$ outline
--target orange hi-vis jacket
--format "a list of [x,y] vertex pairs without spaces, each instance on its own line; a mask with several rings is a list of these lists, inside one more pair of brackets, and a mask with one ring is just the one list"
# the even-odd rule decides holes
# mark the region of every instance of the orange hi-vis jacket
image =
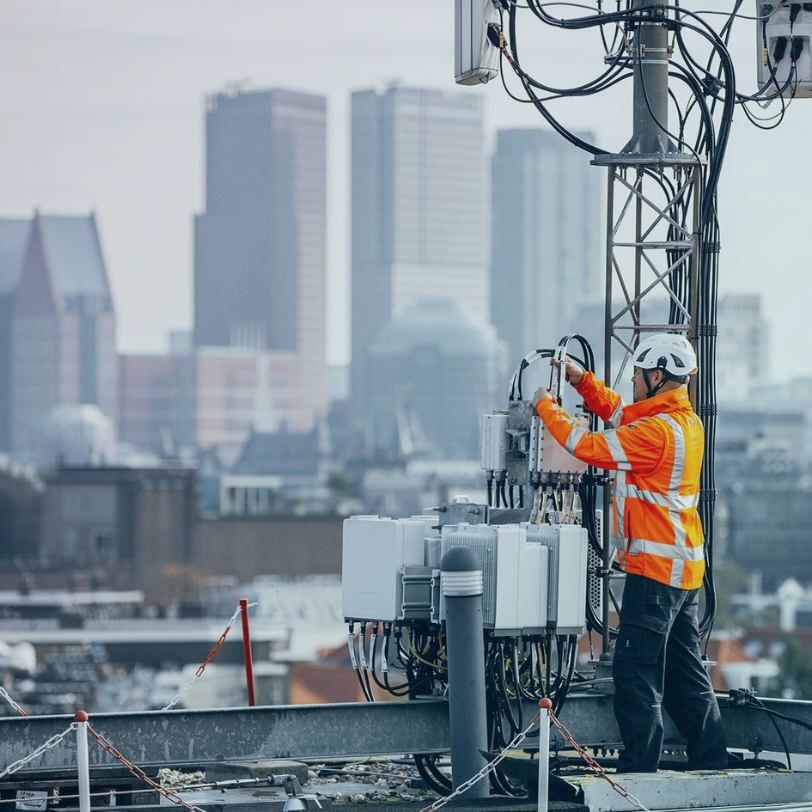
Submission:
[[614,485],[614,528],[620,563],[624,570],[676,588],[691,590],[701,586],[705,567],[703,530],[698,513],[699,485],[704,445],[704,429],[690,403],[685,387],[664,392],[631,405],[624,405],[620,397],[587,371],[576,388],[588,409],[617,428],[591,433],[570,416],[551,398],[542,399],[537,405],[537,412],[551,435],[575,457],[599,468],[618,471]]

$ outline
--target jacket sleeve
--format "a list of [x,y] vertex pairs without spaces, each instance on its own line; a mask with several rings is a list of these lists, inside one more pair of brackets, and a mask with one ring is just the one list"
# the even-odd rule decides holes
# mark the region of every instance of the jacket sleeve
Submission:
[[620,411],[624,405],[620,396],[601,381],[591,372],[586,371],[580,383],[575,386],[576,391],[582,396],[587,409],[595,414],[604,421],[611,421],[614,425],[620,420]]
[[602,469],[629,471],[644,475],[652,473],[660,464],[671,441],[668,431],[661,421],[654,418],[642,418],[620,428],[599,432],[591,432],[584,428],[551,398],[545,398],[537,403],[537,412],[547,430],[557,442],[576,458]]

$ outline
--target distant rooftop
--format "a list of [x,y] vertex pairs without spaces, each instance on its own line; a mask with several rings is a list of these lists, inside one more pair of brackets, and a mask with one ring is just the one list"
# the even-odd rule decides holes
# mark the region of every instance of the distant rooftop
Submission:
[[44,250],[55,292],[62,296],[90,295],[110,299],[110,292],[94,216],[67,216],[37,215],[35,222],[39,225]]

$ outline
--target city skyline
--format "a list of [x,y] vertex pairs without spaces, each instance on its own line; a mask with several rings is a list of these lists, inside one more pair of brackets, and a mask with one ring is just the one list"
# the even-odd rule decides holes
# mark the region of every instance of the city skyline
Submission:
[[[290,86],[328,96],[328,358],[334,364],[349,360],[349,93],[354,90],[380,86],[394,76],[408,85],[452,89],[453,36],[451,11],[424,0],[407,9],[385,8],[368,0],[355,2],[366,47],[355,51],[334,33],[345,11],[320,0],[300,9],[284,7],[282,31],[309,33],[305,39],[279,37],[279,6],[241,0],[228,4],[182,0],[168,8],[156,2],[121,2],[113,9],[97,0],[80,0],[68,9],[47,0],[35,3],[11,2],[0,28],[7,44],[0,64],[20,79],[0,90],[0,107],[8,124],[0,138],[0,162],[6,181],[0,193],[0,215],[29,218],[34,209],[74,214],[96,211],[120,317],[120,350],[128,352],[162,351],[168,330],[191,327],[191,215],[202,209],[203,102],[205,95],[233,81],[251,77],[253,86]],[[736,121],[720,188],[722,231],[721,293],[739,290],[763,294],[767,319],[776,326],[775,346],[809,339],[804,298],[796,294],[802,282],[803,180],[783,185],[775,178],[798,177],[797,156],[803,154],[804,134],[812,120],[812,108],[801,101],[793,104],[782,127],[764,134]],[[627,138],[631,122],[629,94],[571,103],[562,116],[571,127],[594,127],[601,143],[617,149]],[[501,127],[541,127],[539,115],[508,99],[497,82],[486,87],[462,91],[483,98],[489,139]],[[574,64],[578,36],[540,28],[536,36],[546,37],[545,58],[564,77],[576,80],[594,67]],[[731,46],[745,92],[754,82],[753,32],[745,21],[734,34]],[[758,202],[777,189],[782,197],[780,239],[764,240],[766,209]],[[777,351],[773,369],[777,378],[812,372],[812,363]],[[420,41],[420,58],[415,59],[414,43]]]

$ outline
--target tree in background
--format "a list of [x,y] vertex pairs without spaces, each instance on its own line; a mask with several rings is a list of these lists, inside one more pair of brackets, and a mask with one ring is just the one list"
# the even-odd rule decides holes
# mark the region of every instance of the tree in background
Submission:
[[40,536],[40,521],[42,509],[42,489],[37,481],[27,476],[16,474],[8,470],[0,469],[0,545],[0,560],[24,562],[37,559]]

